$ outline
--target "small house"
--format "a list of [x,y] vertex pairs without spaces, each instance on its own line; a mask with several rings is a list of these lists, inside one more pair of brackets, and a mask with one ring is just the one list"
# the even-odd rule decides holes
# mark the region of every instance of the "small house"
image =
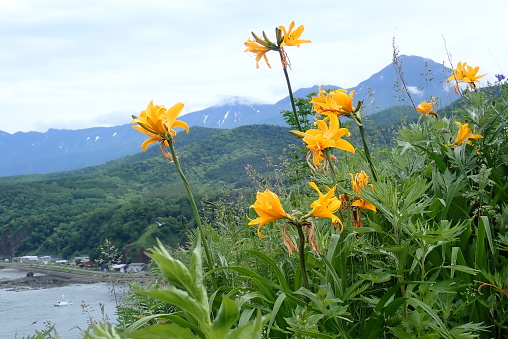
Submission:
[[130,263],[127,268],[126,270],[127,272],[136,273],[141,271],[145,271],[147,268],[147,264],[143,263]]
[[110,267],[115,271],[124,272],[126,272],[126,266],[128,265],[124,264],[115,264]]

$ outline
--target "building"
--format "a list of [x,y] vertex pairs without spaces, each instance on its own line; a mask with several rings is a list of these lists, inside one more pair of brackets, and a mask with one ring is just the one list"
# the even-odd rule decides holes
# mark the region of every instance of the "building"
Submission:
[[143,263],[130,263],[127,268],[126,271],[129,272],[134,273],[142,271],[145,271],[147,268],[147,264]]

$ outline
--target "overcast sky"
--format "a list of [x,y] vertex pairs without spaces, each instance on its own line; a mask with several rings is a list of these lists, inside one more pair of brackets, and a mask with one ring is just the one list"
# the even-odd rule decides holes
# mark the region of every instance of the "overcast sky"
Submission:
[[401,54],[422,56],[450,66],[445,48],[451,53],[453,62],[462,61],[481,66],[480,72],[489,74],[485,79],[494,81],[494,74],[508,72],[508,46],[506,42],[508,2],[501,0],[466,1],[444,0],[411,1],[369,0],[344,1],[336,0],[304,1],[260,0],[0,0],[0,130],[12,133],[19,131],[45,131],[49,128],[74,129],[131,123],[131,114],[137,114],[145,108],[150,100],[168,106],[183,101],[187,113],[215,105],[234,96],[245,97],[259,103],[273,103],[288,95],[276,52],[267,53],[273,69],[268,69],[262,61],[256,70],[254,57],[245,53],[244,43],[252,31],[259,33],[264,30],[273,38],[275,26],[282,25],[287,27],[292,20],[306,26],[302,38],[312,40],[311,44],[286,48],[292,64],[290,76],[294,89],[322,84],[331,84],[346,88],[355,86],[391,63],[393,36]]

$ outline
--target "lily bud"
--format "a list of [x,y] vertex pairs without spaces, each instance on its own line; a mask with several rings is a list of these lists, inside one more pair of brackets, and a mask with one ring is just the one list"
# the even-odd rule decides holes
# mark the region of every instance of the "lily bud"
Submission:
[[276,27],[275,29],[276,33],[276,38],[277,44],[279,47],[284,40],[284,38],[282,30],[280,28]]
[[305,133],[300,131],[295,130],[291,130],[290,133],[300,138],[304,138],[305,137]]
[[256,41],[258,43],[266,47],[269,47],[268,43],[266,43],[268,42],[262,39],[253,32],[251,32],[252,35]]
[[262,33],[265,40],[269,45],[273,45],[273,44],[269,39],[264,31]]

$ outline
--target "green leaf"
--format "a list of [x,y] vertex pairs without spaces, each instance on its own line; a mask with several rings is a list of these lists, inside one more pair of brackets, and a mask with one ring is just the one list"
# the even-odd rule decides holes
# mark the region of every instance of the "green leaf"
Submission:
[[263,260],[266,263],[270,266],[271,266],[276,276],[283,291],[287,294],[291,293],[292,291],[289,286],[287,282],[284,274],[280,268],[274,260],[270,258],[266,255],[258,251],[250,250],[245,250],[242,252],[246,252],[256,256]]
[[269,319],[261,315],[261,311],[258,309],[256,317],[254,320],[246,323],[237,327],[237,328],[230,332],[226,339],[258,339],[262,337],[262,332],[264,323]]
[[404,331],[404,329],[398,326],[396,327],[386,327],[389,329],[394,333],[397,338],[402,339],[410,339],[414,338],[414,335],[411,335]]
[[365,283],[362,287],[362,285],[365,281],[361,279],[350,285],[344,293],[343,297],[343,301],[345,301],[355,297],[359,294],[368,289],[370,284]]
[[[165,277],[171,285],[188,292],[198,301],[202,301],[202,293],[199,289],[202,285],[196,286],[196,279],[195,272],[192,274],[186,266],[180,261],[172,257],[166,250],[160,241],[158,239],[158,246],[151,249],[148,255],[155,261]],[[193,258],[195,258],[195,254],[193,253]],[[199,247],[198,245],[195,250]]]
[[483,228],[483,232],[484,232],[488,242],[490,249],[492,255],[495,255],[495,247],[494,247],[492,235],[491,228],[489,220],[487,216],[480,216],[479,221],[479,228]]
[[117,333],[114,327],[109,323],[106,323],[102,322],[98,324],[93,324],[91,329],[88,330],[85,334],[83,338],[86,339],[119,339],[121,338]]
[[333,336],[331,335],[321,333],[316,330],[303,330],[290,328],[289,330],[290,330],[296,334],[299,334],[306,337],[307,338],[312,338],[331,339],[335,339],[338,337],[334,335]]
[[237,322],[239,315],[239,308],[235,301],[232,300],[225,295],[223,295],[223,300],[217,315],[211,326],[211,332],[214,338],[221,338],[225,337],[233,325]]
[[279,296],[277,298],[273,306],[271,313],[270,319],[268,324],[269,332],[273,325],[273,324],[275,321],[278,314],[280,308],[286,298],[286,294],[282,292],[281,292]]
[[190,274],[192,278],[193,282],[193,286],[185,286],[187,291],[197,300],[203,305],[208,305],[207,294],[206,289],[203,284],[202,260],[201,251],[201,236],[198,235],[197,244],[192,253],[191,259]]
[[137,331],[129,333],[129,338],[136,339],[194,339],[199,338],[193,334],[191,330],[182,327],[174,324],[165,324],[163,325],[155,325],[149,326]]
[[146,316],[140,319],[133,323],[125,329],[126,334],[128,332],[129,332],[137,330],[143,327],[151,320],[155,318],[163,317],[171,314],[153,314],[149,316]]
[[204,326],[209,326],[210,322],[210,318],[209,311],[207,306],[203,307],[203,305],[190,296],[187,292],[179,289],[173,286],[169,286],[164,288],[145,291],[141,290],[137,291],[140,293],[165,302],[178,307],[185,311],[187,311],[191,317]]
[[238,326],[240,326],[248,323],[256,310],[257,309],[245,309],[247,310],[243,310],[241,315],[238,321]]
[[371,281],[375,283],[380,283],[388,281],[395,275],[392,274],[378,269],[365,274],[359,274],[359,276],[363,279]]
[[229,266],[227,267],[221,267],[213,270],[213,271],[227,269],[233,270],[250,278],[252,281],[258,288],[263,295],[269,300],[274,301],[275,299],[275,294],[267,287],[273,287],[280,290],[280,286],[275,283],[271,280],[264,277],[252,270],[244,267],[238,266]]
[[443,266],[441,267],[446,268],[473,275],[475,275],[481,271],[470,267],[461,265],[446,265],[448,266]]
[[440,316],[428,305],[420,300],[419,300],[415,298],[407,298],[408,301],[414,305],[420,306],[422,308],[431,316],[441,329],[441,333],[443,337],[452,339],[454,338],[447,328],[445,324],[443,322]]
[[313,306],[313,308],[320,311],[324,311],[324,306],[322,302],[317,298],[316,294],[312,292],[304,287],[303,287],[293,293],[298,294],[305,296],[312,302]]

